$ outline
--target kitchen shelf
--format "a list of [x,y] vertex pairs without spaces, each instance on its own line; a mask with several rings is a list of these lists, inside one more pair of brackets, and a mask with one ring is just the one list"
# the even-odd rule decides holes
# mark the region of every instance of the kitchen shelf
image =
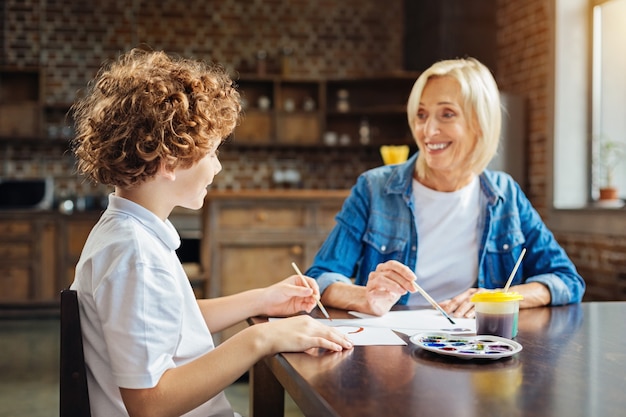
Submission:
[[[235,143],[280,146],[335,146],[399,144],[409,144],[413,142],[406,118],[406,101],[418,74],[413,71],[376,76],[323,79],[300,79],[275,77],[242,76],[237,81],[244,103],[244,118],[234,133]],[[338,139],[342,138],[349,144],[325,145],[323,137],[326,132],[333,132]],[[370,132],[366,140],[362,140],[359,129],[364,122]],[[347,96],[345,103],[339,105],[340,96]]]
[[46,137],[36,136],[18,137],[10,136],[0,136],[0,146],[19,146],[23,145],[32,146],[34,145],[39,146],[69,147],[70,138],[56,138],[52,139]]
[[[414,72],[399,72],[374,76],[316,79],[275,76],[241,75],[234,81],[241,93],[243,108],[242,121],[235,129],[231,143],[237,146],[247,145],[276,147],[377,146],[389,144],[412,144],[413,140],[406,119],[406,101],[418,74]],[[33,73],[22,79],[17,87],[6,87],[2,94],[5,98],[13,94],[13,88],[25,98],[24,110],[34,114],[29,115],[34,119],[30,130],[17,132],[0,132],[0,146],[20,145],[37,146],[69,146],[69,139],[74,134],[66,116],[72,103],[43,103],[39,100],[38,73]],[[336,145],[325,145],[324,134],[331,131],[339,140]],[[347,108],[337,108],[338,95],[347,94]],[[368,140],[362,140],[360,128],[364,122],[369,131]]]

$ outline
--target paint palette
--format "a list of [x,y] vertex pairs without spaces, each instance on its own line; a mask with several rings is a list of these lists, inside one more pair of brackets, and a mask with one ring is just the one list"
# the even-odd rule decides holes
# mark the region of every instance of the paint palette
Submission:
[[522,345],[512,340],[496,336],[487,335],[469,336],[461,336],[444,333],[434,333],[422,333],[414,335],[410,338],[411,342],[426,350],[443,355],[453,356],[464,359],[490,359],[494,360],[514,355],[522,350]]

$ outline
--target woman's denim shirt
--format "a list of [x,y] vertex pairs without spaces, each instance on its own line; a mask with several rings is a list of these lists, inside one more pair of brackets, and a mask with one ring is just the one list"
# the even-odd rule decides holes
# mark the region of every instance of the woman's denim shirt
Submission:
[[[353,277],[357,285],[366,285],[369,273],[380,263],[395,260],[415,269],[419,239],[415,225],[412,193],[412,180],[417,154],[402,164],[378,167],[361,174],[336,219],[337,223],[315,257],[313,265],[305,274],[317,279],[321,292],[336,281],[351,283],[349,277]],[[480,175],[481,203],[484,208],[484,215],[479,221],[479,235],[478,268],[477,287],[492,289],[503,288],[523,248],[527,249],[524,259],[513,280],[512,285],[534,282],[539,282],[547,286],[551,294],[551,305],[560,305],[580,302],[585,290],[585,283],[568,257],[515,181],[506,173],[486,170]],[[406,293],[397,303],[406,304],[408,297]],[[441,256],[456,256],[446,252],[446,248],[441,248]]]

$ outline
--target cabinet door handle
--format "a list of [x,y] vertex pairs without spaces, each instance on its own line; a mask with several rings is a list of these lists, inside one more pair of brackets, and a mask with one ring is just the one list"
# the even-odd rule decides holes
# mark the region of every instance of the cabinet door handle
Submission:
[[262,212],[257,212],[256,219],[261,222],[265,222],[268,218],[268,216],[267,212],[261,211]]
[[303,249],[302,246],[298,245],[293,245],[291,249],[291,254],[294,255],[300,255],[303,253]]

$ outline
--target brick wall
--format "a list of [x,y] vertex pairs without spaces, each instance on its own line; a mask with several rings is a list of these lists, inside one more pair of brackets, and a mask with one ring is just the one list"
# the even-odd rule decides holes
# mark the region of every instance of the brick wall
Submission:
[[[548,109],[548,85],[547,78],[550,73],[550,49],[553,0],[497,0],[498,39],[497,80],[501,89],[520,94],[526,98],[528,109],[528,128],[527,157],[529,162],[528,171],[528,195],[533,204],[544,218],[550,215],[547,193],[547,175],[551,165],[546,156],[550,154],[547,149],[550,133],[547,116],[551,113]],[[626,300],[626,240],[622,237],[565,233],[559,233],[555,236],[569,255],[588,285],[586,300]]]
[[5,32],[4,47],[0,56],[0,66],[38,67],[42,69],[44,82],[43,101],[50,104],[71,103],[77,90],[83,87],[103,61],[140,44],[190,57],[219,62],[235,71],[248,72],[255,68],[258,51],[266,51],[269,72],[278,72],[285,48],[290,51],[290,72],[294,75],[315,77],[328,75],[339,76],[366,74],[396,70],[402,67],[403,39],[402,20],[403,0],[380,1],[374,0],[270,0],[260,1],[238,0],[207,1],[151,0],[113,0],[101,2],[78,0],[4,0]]
[[539,211],[545,215],[546,203],[546,177],[548,166],[546,159],[547,119],[547,80],[549,69],[548,55],[551,41],[549,27],[550,23],[546,4],[553,0],[530,0],[522,2],[513,0],[498,0],[498,11],[497,15],[498,29],[497,43],[498,53],[496,74],[499,87],[505,91],[522,95],[527,101],[528,114],[527,127],[528,177],[527,182],[528,196]]
[[[378,1],[374,0],[259,0],[185,1],[115,0],[100,2],[77,0],[4,0],[0,5],[3,27],[0,39],[0,68],[40,70],[40,101],[47,106],[41,130],[53,138],[66,123],[64,107],[68,107],[104,61],[140,44],[182,55],[221,63],[234,74],[255,72],[259,50],[265,52],[267,73],[281,73],[283,57],[289,58],[289,75],[315,78],[378,74],[401,69],[403,64],[403,0]],[[382,163],[377,151],[355,147],[323,151],[299,152],[286,148],[262,149],[230,148],[223,152],[223,174],[215,181],[219,188],[274,188],[282,186],[272,182],[271,173],[277,167],[292,163],[302,168],[302,186],[312,188],[345,188],[351,186],[359,173]],[[50,175],[55,176],[57,193],[63,196],[96,192],[90,185],[77,179],[63,150],[45,147],[12,146],[2,152],[10,155],[10,162],[3,167],[2,174],[12,176]],[[320,166],[332,166],[327,170],[319,170]]]
[[[403,0],[267,0],[263,1],[227,0],[216,2],[167,0],[156,3],[147,0],[92,2],[80,0],[4,0],[1,5],[0,67],[42,68],[41,97],[48,104],[69,103],[104,60],[140,43],[193,57],[218,61],[239,72],[249,72],[255,69],[257,52],[263,49],[268,55],[268,71],[278,73],[283,47],[292,49],[290,68],[294,75],[311,76],[370,74],[401,69],[403,64]],[[550,74],[551,12],[554,0],[497,0],[498,50],[496,76],[501,89],[524,96],[527,101],[528,196],[544,218],[550,214],[547,199],[548,147],[548,103],[547,78]],[[372,150],[354,148],[300,153],[290,149],[274,150],[233,148],[224,152],[224,178],[216,180],[217,187],[262,188],[273,187],[270,174],[276,166],[295,163],[304,167],[307,188],[341,188],[349,186],[363,169],[380,164],[379,156]],[[626,299],[626,245],[623,238],[562,233],[557,236],[589,284],[587,299]],[[18,147],[12,150],[15,159],[12,168],[23,174],[34,170],[56,173],[65,192],[84,192],[84,184],[76,181],[71,172],[72,163],[56,149],[32,151]]]

